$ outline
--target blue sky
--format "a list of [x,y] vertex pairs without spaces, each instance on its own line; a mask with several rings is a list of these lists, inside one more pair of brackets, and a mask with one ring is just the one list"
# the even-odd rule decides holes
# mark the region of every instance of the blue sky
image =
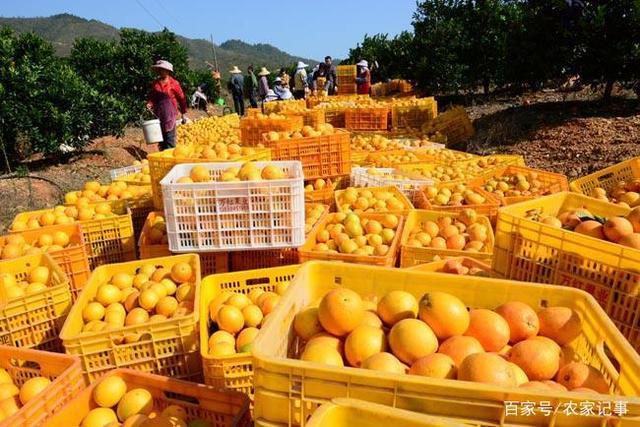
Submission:
[[193,38],[208,38],[211,32],[217,44],[229,39],[240,39],[252,43],[263,42],[272,44],[292,54],[318,59],[328,54],[337,57],[346,57],[348,49],[363,39],[364,34],[387,33],[394,35],[411,27],[410,23],[416,4],[416,0],[322,0],[318,1],[284,0],[273,2],[202,0],[181,1],[161,0],[41,0],[12,1],[1,0],[0,5],[0,16],[19,16],[23,17],[46,16],[61,13],[69,13],[89,19],[96,19],[117,27],[133,27],[151,31],[162,29],[160,23],[176,33]]

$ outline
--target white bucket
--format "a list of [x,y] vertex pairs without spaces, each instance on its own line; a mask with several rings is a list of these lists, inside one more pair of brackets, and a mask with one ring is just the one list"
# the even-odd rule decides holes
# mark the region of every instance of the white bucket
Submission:
[[142,127],[144,138],[147,144],[152,144],[164,141],[163,140],[162,132],[159,119],[153,119],[142,122]]

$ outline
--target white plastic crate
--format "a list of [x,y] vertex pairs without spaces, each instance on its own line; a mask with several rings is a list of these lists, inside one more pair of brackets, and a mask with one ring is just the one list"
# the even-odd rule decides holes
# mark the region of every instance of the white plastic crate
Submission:
[[[379,187],[394,186],[406,195],[413,204],[414,198],[417,193],[422,187],[434,185],[434,180],[428,179],[423,179],[419,180],[413,179],[399,179],[391,177],[400,173],[393,168],[374,168],[359,167],[352,168],[351,179],[351,185],[358,187]],[[379,174],[373,174],[369,173],[369,169],[374,169]]]
[[271,164],[280,168],[287,174],[287,179],[257,181],[215,182],[179,184],[174,183],[179,177],[188,176],[192,167],[203,166],[208,169],[211,177],[215,179],[230,167],[242,167],[243,162],[178,164],[160,182],[163,197],[169,248],[171,252],[222,251],[299,247],[304,243],[305,218],[303,173],[301,161],[263,161],[254,163],[259,169]]
[[139,165],[134,165],[110,170],[110,177],[112,181],[125,176],[136,174],[141,172],[143,165],[141,164]]

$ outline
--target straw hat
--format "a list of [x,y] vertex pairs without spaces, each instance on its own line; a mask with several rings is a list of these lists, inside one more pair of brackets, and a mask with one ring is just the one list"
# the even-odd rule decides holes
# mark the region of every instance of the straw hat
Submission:
[[363,67],[368,68],[368,61],[364,60],[359,61],[356,65],[359,66]]
[[236,66],[234,66],[232,70],[229,71],[229,73],[234,74],[239,74],[243,72]]
[[296,70],[297,69],[299,69],[308,67],[308,64],[303,63],[305,62],[299,61],[297,64]]
[[257,74],[260,76],[265,76],[270,74],[270,72],[265,68],[267,67],[262,67],[259,73]]
[[155,64],[151,66],[151,68],[156,69],[163,69],[169,71],[173,73],[174,69],[172,64],[169,62],[165,60],[157,60]]
[[282,79],[280,77],[276,77],[274,80],[274,83],[281,82],[282,82]]

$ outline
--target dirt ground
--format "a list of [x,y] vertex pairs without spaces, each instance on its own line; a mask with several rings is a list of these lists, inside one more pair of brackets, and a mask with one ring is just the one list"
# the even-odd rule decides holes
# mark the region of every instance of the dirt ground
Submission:
[[[631,157],[640,155],[640,103],[634,99],[615,98],[610,103],[603,103],[594,95],[587,91],[569,95],[549,91],[514,97],[495,97],[485,102],[477,102],[467,108],[477,133],[463,148],[479,154],[504,153],[523,155],[529,166],[566,174],[571,180]],[[4,233],[15,215],[22,211],[39,209],[59,203],[66,192],[79,189],[86,180],[109,181],[109,170],[131,164],[134,160],[144,158],[150,152],[158,151],[156,145],[145,145],[140,128],[128,128],[122,138],[104,137],[95,140],[81,152],[65,158],[29,161],[24,164],[31,178],[18,178],[0,179],[0,194],[4,200],[0,205],[0,234]]]

